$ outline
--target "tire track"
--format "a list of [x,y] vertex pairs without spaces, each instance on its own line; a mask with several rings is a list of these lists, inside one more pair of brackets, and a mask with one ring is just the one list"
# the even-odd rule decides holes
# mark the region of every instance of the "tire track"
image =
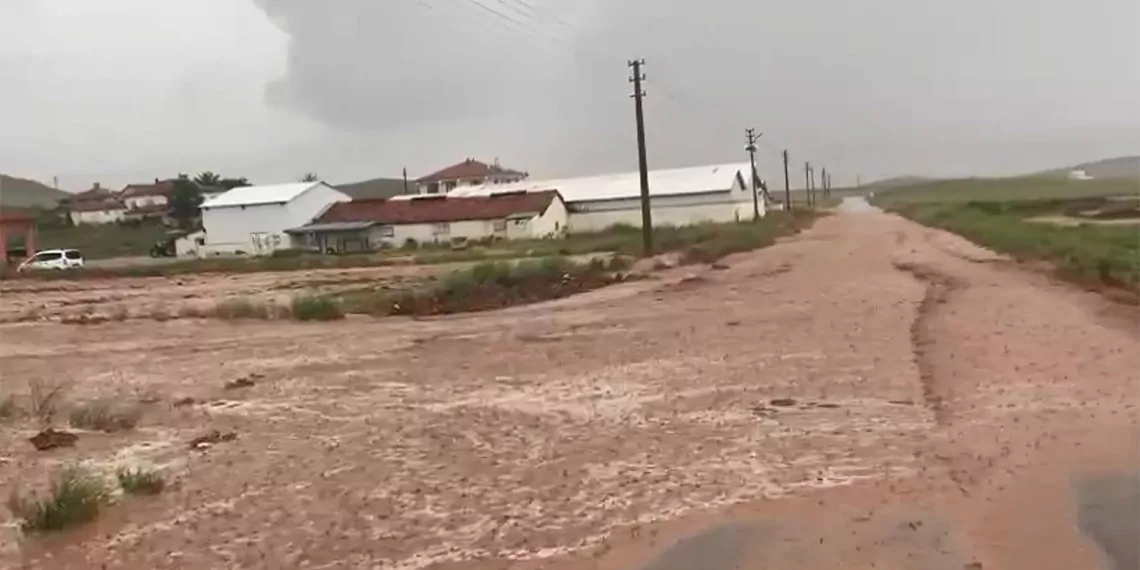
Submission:
[[919,374],[924,404],[933,414],[937,424],[941,426],[948,425],[952,418],[950,406],[951,389],[938,374],[933,359],[933,347],[936,342],[936,336],[930,326],[930,320],[940,307],[950,301],[952,294],[966,287],[963,281],[940,272],[928,266],[895,261],[894,268],[909,274],[925,286],[924,295],[916,310],[916,314],[910,328],[910,332],[913,354]]

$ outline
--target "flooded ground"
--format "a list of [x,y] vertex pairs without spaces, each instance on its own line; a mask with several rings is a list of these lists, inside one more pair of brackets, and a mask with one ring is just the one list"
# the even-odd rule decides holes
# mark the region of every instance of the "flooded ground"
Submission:
[[[0,325],[0,369],[6,390],[67,372],[74,400],[110,393],[147,394],[152,401],[138,431],[113,435],[82,433],[75,449],[38,453],[26,441],[34,425],[7,426],[0,441],[0,491],[44,481],[52,469],[75,460],[103,469],[144,462],[167,471],[173,484],[161,497],[125,501],[88,528],[49,540],[20,539],[11,525],[0,536],[0,568],[144,568],[627,569],[738,568],[815,570],[834,567],[892,569],[1111,568],[1112,555],[1127,565],[1127,515],[1111,509],[1137,466],[1136,410],[1140,365],[1135,310],[1026,272],[954,236],[853,204],[808,231],[766,250],[729,257],[726,270],[680,269],[554,302],[483,314],[421,320],[356,318],[321,324],[133,321],[78,327],[46,322]],[[237,439],[194,451],[186,444],[208,429],[234,430]],[[254,387],[225,391],[224,382],[260,374]]]

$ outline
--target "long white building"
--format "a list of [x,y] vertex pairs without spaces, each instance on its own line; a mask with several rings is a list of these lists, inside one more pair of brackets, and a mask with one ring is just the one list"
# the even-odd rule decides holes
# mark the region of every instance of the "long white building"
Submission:
[[[649,171],[649,179],[652,220],[655,226],[672,225],[676,226],[707,222],[726,222],[751,219],[754,214],[750,166],[746,164],[728,164]],[[569,214],[568,227],[571,232],[599,231],[618,224],[641,227],[640,182],[639,172],[547,180],[528,180],[513,184],[457,188],[449,194],[460,196],[486,196],[507,192],[557,190],[566,203]],[[758,201],[761,216],[766,214],[767,204],[761,195]]]

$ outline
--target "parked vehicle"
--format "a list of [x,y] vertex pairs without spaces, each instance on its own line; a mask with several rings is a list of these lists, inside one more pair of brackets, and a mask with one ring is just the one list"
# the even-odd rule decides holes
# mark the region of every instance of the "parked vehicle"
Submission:
[[78,250],[72,249],[54,249],[37,252],[33,257],[26,260],[18,266],[17,271],[44,270],[57,270],[80,269],[84,267],[84,258]]

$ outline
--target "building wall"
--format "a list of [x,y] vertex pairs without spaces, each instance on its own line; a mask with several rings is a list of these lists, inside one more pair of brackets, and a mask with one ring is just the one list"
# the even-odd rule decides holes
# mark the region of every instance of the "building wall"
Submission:
[[568,226],[569,222],[567,209],[565,204],[560,197],[555,197],[545,212],[535,218],[530,224],[530,237],[536,238],[555,237],[559,237],[568,232]]
[[[654,226],[676,226],[689,225],[705,222],[729,222],[752,218],[751,196],[747,191],[727,190],[718,193],[665,196],[656,197],[651,200],[651,213]],[[578,233],[600,231],[618,224],[641,227],[641,213],[640,200],[636,198],[629,199],[579,202],[570,206],[573,210],[569,215],[569,231]]]
[[348,196],[326,185],[317,185],[285,204],[270,204],[203,208],[202,215],[203,226],[206,231],[206,254],[231,254],[239,251],[252,255],[271,254],[274,250],[289,248],[292,242],[284,230],[305,225],[322,213],[336,201],[350,201]]
[[84,224],[100,224],[113,223],[123,219],[125,211],[120,209],[113,210],[77,211],[72,211],[68,214],[73,224],[77,225]]
[[168,201],[167,197],[163,195],[148,195],[146,196],[135,196],[124,199],[124,201],[128,209],[141,208],[156,205],[166,205]]

